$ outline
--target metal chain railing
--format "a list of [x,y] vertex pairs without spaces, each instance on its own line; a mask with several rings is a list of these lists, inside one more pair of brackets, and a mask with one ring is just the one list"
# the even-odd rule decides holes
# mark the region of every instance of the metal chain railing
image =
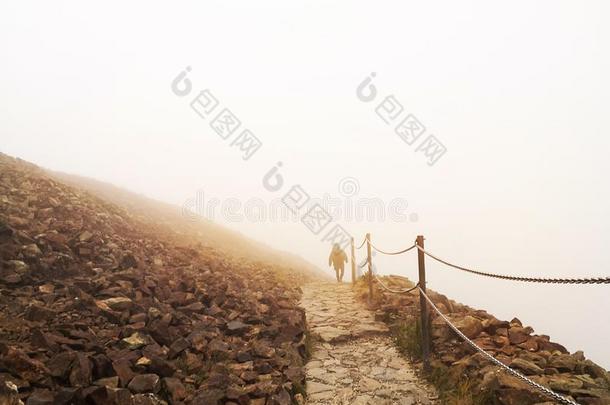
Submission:
[[414,244],[411,246],[400,251],[393,252],[389,252],[382,250],[378,248],[371,242],[370,243],[371,247],[378,252],[387,255],[397,255],[408,252],[409,251],[413,249],[418,245]]
[[510,374],[518,378],[547,396],[563,404],[572,405],[579,405],[578,403],[562,396],[534,381],[533,381],[517,371],[506,365],[478,346],[456,327],[451,322],[436,306],[423,290],[418,286],[419,291],[429,304],[452,330],[474,349],[483,355],[489,360]]
[[459,270],[482,276],[507,280],[528,282],[541,283],[566,284],[610,284],[610,277],[592,278],[547,278],[529,277],[511,276],[482,272],[477,270],[471,269],[456,265],[439,258],[431,253],[416,245],[418,249],[426,255],[435,260],[446,265]]
[[[367,265],[372,266],[371,248],[382,254],[389,255],[397,255],[405,253],[417,247],[418,253],[419,281],[414,287],[397,289],[386,285],[382,279],[372,271],[368,276],[369,290],[369,303],[373,293],[372,287],[373,279],[377,281],[383,290],[397,294],[406,294],[418,288],[420,295],[420,311],[422,326],[422,350],[424,370],[430,371],[429,354],[430,340],[429,327],[428,303],[454,332],[474,349],[503,370],[523,381],[538,391],[562,404],[573,405],[580,405],[573,400],[562,396],[536,382],[501,362],[492,355],[479,347],[456,327],[451,322],[436,306],[426,294],[425,267],[425,255],[450,267],[473,274],[488,277],[506,280],[540,283],[559,284],[610,284],[610,277],[588,278],[552,278],[511,276],[484,272],[456,265],[440,258],[424,249],[424,239],[422,235],[418,236],[414,245],[397,252],[390,252],[382,250],[373,245],[368,233],[358,250],[367,244],[367,259],[357,267],[362,268]],[[406,277],[392,275],[388,277],[395,277],[411,282]],[[352,249],[354,248],[352,239]]]
[[405,294],[410,292],[418,288],[419,287],[419,283],[414,286],[415,287],[401,289],[399,290],[393,289],[389,287],[383,282],[381,278],[380,278],[376,275],[374,275],[374,276],[376,280],[380,285],[383,289],[389,292],[399,294]]

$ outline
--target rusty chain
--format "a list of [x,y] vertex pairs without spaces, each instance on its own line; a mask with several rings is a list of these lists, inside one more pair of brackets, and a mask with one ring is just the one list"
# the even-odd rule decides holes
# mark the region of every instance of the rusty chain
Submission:
[[518,378],[539,391],[551,398],[563,404],[572,405],[579,405],[577,402],[562,396],[534,381],[533,381],[517,371],[506,365],[478,346],[466,336],[455,326],[451,322],[435,305],[432,301],[420,287],[419,291],[429,304],[452,330],[474,349],[483,355],[489,360],[510,374]]
[[482,276],[507,280],[528,282],[541,283],[566,284],[610,284],[610,277],[590,278],[542,278],[530,277],[510,276],[483,272],[467,268],[453,264],[442,259],[425,250],[419,246],[417,246],[418,249],[431,258],[441,263],[459,270]]
[[417,245],[415,244],[403,250],[395,252],[387,252],[382,250],[378,248],[372,243],[370,243],[371,247],[378,252],[387,255],[397,255],[408,252],[409,251],[415,248]]

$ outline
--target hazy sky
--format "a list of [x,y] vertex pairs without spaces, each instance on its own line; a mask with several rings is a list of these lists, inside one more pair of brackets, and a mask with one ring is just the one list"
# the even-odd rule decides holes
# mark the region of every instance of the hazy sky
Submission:
[[[609,158],[610,31],[607,2],[519,1],[508,4],[495,2],[366,2],[347,1],[259,2],[192,2],[161,6],[147,2],[105,2],[97,7],[79,2],[3,2],[0,6],[0,137],[0,150],[53,169],[94,177],[164,201],[182,204],[202,190],[206,199],[273,200],[297,183],[312,197],[341,197],[338,187],[343,178],[355,178],[359,187],[352,200],[377,197],[386,203],[398,198],[409,202],[402,222],[379,218],[373,221],[336,220],[359,240],[367,230],[382,248],[395,249],[410,245],[417,234],[426,235],[426,246],[441,257],[490,272],[538,276],[602,276],[610,274]],[[610,298],[608,286],[544,286],[483,279],[428,263],[429,288],[509,320],[515,315],[541,332],[610,368]],[[262,221],[228,221],[220,215],[214,219],[273,246],[299,254],[326,269],[327,247],[300,222]],[[188,104],[203,89],[209,89],[222,107],[230,111],[261,141],[263,146],[246,162],[230,138],[224,141],[210,126],[213,116],[202,120]],[[413,146],[406,143],[381,119],[374,110],[390,94],[405,107],[401,117],[412,113],[427,129]],[[412,255],[377,260],[380,271],[416,277],[416,256]],[[433,133],[448,151],[431,167],[417,145]],[[262,187],[262,177],[280,160],[285,186],[273,193]],[[181,98],[171,91],[171,81],[189,65],[192,92]],[[356,87],[374,71],[377,99],[365,103],[356,96]]]

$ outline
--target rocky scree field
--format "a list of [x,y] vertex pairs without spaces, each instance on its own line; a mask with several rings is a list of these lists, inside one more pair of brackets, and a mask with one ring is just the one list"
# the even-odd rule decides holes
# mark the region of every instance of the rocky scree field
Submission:
[[[528,377],[562,395],[571,398],[581,404],[594,405],[610,404],[610,373],[584,356],[582,351],[571,353],[561,344],[551,341],[548,335],[535,335],[532,327],[523,325],[517,317],[509,321],[500,320],[483,310],[477,310],[461,304],[431,290],[427,290],[428,295],[442,313],[446,315],[456,327],[483,349],[505,364],[517,370]],[[551,400],[524,382],[502,371],[456,335],[434,311],[430,308],[432,337],[431,360],[432,371],[428,376],[439,388],[443,403],[464,405],[473,404],[495,404],[510,405],[553,404]],[[393,294],[382,289],[375,283],[373,305],[376,309],[376,317],[387,322],[403,352],[417,360],[421,357],[419,310],[419,296],[416,291],[406,294]],[[383,277],[386,284],[393,288],[411,287],[415,285],[402,277]],[[363,278],[357,286],[360,298],[366,301],[369,289]]]
[[266,262],[237,258],[200,242],[192,235],[152,221],[145,221],[127,210],[81,189],[65,185],[32,164],[0,154],[0,405],[87,404],[223,404],[288,405],[302,392],[305,345],[305,316],[297,305],[300,294],[299,285],[313,277],[310,272]]

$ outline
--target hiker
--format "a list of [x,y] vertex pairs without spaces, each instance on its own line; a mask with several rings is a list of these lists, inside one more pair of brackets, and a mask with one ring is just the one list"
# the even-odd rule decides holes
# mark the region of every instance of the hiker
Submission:
[[335,243],[332,248],[331,252],[329,256],[329,266],[332,264],[336,272],[336,277],[338,282],[342,282],[342,280],[344,273],[344,264],[348,261],[347,256],[345,252],[340,248],[339,244]]

